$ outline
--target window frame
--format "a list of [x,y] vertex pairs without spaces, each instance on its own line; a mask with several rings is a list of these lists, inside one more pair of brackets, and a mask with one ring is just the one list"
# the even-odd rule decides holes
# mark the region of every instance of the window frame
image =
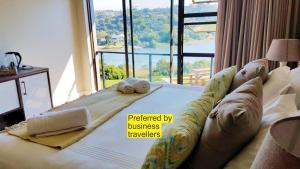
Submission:
[[[217,12],[207,12],[189,13],[185,13],[185,0],[179,0],[178,11],[178,60],[177,71],[178,69],[177,75],[178,75],[177,79],[177,83],[179,84],[183,84],[183,72],[184,58],[187,57],[198,57],[207,58],[209,57],[211,61],[210,68],[210,76],[212,76],[213,63],[213,59],[215,55],[215,53],[190,53],[184,52],[183,48],[184,42],[184,27],[187,25],[202,25],[217,24],[217,21],[205,22],[185,22],[185,18],[191,18],[212,17],[217,17]],[[200,2],[196,4],[203,3],[209,3],[205,1],[206,2]],[[208,1],[211,2],[213,1]]]

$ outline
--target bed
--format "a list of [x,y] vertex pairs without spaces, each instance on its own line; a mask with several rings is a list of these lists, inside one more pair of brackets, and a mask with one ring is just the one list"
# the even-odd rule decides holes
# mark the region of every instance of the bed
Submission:
[[[0,133],[0,169],[51,169],[55,168],[74,169],[137,169],[141,168],[145,158],[155,139],[128,139],[126,135],[126,117],[127,113],[173,113],[175,117],[188,103],[194,100],[201,95],[202,87],[174,85],[165,84],[159,89],[149,95],[138,100],[118,113],[87,136],[79,141],[64,149],[60,150],[37,144],[9,135],[4,132]],[[264,105],[264,111],[270,111],[264,114],[261,128],[256,137],[231,160],[227,164],[224,168],[231,169],[250,168],[252,162],[271,124],[277,120],[285,117],[299,115],[296,108],[296,104],[290,100],[295,100],[295,94],[279,96],[284,93],[277,93],[273,91],[279,91],[278,79],[273,79],[274,82],[277,82],[277,86],[272,84],[267,92],[273,94],[272,99],[278,99],[271,102],[275,104]],[[290,85],[288,81],[283,83],[280,88],[286,88],[286,84]],[[286,76],[278,76],[284,79]],[[283,90],[287,93],[288,90]]]
[[201,93],[201,87],[187,87],[179,85],[163,85],[163,87],[151,94],[137,101],[129,107],[124,109],[107,122],[100,126],[89,135],[78,142],[62,150],[58,150],[30,142],[25,141],[16,137],[8,135],[4,133],[0,134],[0,145],[5,145],[0,147],[0,168],[3,169],[7,168],[12,169],[37,169],[41,168],[46,169],[60,168],[71,169],[95,169],[101,168],[106,169],[136,169],[140,168],[147,153],[155,139],[127,139],[126,132],[126,114],[134,112],[143,113],[168,113],[172,112],[176,115],[187,103],[198,97]]

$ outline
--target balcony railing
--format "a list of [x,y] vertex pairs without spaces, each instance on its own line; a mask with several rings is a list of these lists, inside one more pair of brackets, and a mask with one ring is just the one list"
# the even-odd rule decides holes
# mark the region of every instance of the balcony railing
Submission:
[[[214,54],[203,54],[202,56],[196,55],[192,55],[192,54],[188,57],[208,58],[210,58],[210,66],[209,68],[197,69],[193,69],[190,74],[187,75],[183,77],[184,82],[186,82],[185,84],[197,83],[202,80],[203,80],[204,77],[209,79],[212,75],[213,63]],[[105,74],[105,64],[104,55],[107,54],[111,54],[124,55],[125,58],[125,52],[107,51],[97,51],[96,54],[96,63],[101,63],[98,67],[97,78],[101,77],[102,83],[103,88],[106,88],[106,82],[105,84],[106,79]],[[165,56],[170,56],[170,54],[160,53],[148,53],[134,52],[135,56],[147,56],[148,60],[148,73],[149,71],[148,79],[151,83],[153,80],[153,59],[154,57]],[[176,77],[169,76],[171,82],[177,82],[177,72],[174,72]],[[174,57],[178,56],[177,54],[173,54]],[[128,53],[129,56],[133,53]],[[177,63],[176,65],[173,66],[177,66]]]

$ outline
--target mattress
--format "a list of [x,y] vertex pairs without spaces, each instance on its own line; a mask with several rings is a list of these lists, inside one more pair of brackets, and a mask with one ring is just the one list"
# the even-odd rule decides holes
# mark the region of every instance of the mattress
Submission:
[[202,87],[190,87],[178,85],[164,85],[162,88],[147,96],[137,101],[133,104],[120,112],[111,119],[99,127],[90,134],[76,143],[62,150],[58,150],[30,142],[25,141],[16,137],[8,135],[5,133],[0,134],[0,168],[3,169],[41,169],[39,168],[48,169],[58,168],[71,169],[131,169],[140,168],[147,153],[155,139],[128,139],[126,135],[126,117],[127,113],[147,113],[151,114],[156,113],[172,113],[176,118],[176,114],[182,110],[186,104],[195,99],[201,94]]

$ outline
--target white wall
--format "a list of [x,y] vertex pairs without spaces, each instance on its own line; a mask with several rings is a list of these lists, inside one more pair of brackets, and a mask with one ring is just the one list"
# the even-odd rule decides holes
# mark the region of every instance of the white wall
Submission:
[[50,74],[53,96],[54,104],[58,105],[70,100],[77,98],[81,95],[91,93],[94,89],[91,69],[91,62],[88,43],[88,35],[86,23],[86,17],[84,14],[84,0],[0,0],[0,55],[7,51],[17,51],[21,53],[25,64],[41,67],[48,67],[50,70]]

